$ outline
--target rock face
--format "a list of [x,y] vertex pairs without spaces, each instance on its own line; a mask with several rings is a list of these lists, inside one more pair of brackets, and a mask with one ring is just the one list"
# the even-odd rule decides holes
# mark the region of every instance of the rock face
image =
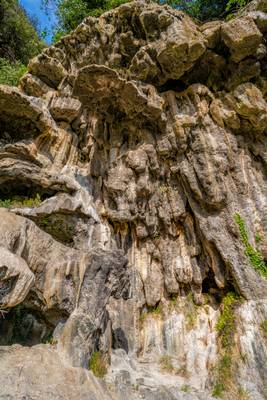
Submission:
[[[267,207],[266,203],[267,151],[267,113],[266,2],[255,0],[239,16],[228,22],[215,21],[199,26],[182,12],[149,2],[133,1],[96,18],[89,17],[72,33],[31,61],[26,75],[21,79],[19,89],[0,85],[0,205],[0,231],[0,400],[34,399],[121,400],[127,399],[193,400],[210,399],[222,389],[227,399],[266,399],[267,362],[266,330],[267,318]],[[102,354],[109,366],[104,380],[99,380],[87,369],[95,354]],[[229,292],[240,298],[221,329],[228,308],[226,299]],[[230,375],[219,377],[227,353]]]

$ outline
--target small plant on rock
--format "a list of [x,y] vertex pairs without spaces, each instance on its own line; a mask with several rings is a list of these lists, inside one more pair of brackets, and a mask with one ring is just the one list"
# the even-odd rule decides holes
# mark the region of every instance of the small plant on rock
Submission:
[[188,307],[187,306],[187,311],[185,316],[186,320],[186,326],[188,330],[192,330],[195,326],[197,321],[197,307],[194,302],[192,293],[189,293],[187,297]]
[[102,378],[106,375],[107,371],[107,363],[106,356],[102,353],[98,351],[93,353],[89,362],[89,370],[91,370],[96,377]]
[[225,391],[233,391],[233,399],[237,399],[238,397],[235,390],[233,389],[235,386],[233,382],[234,370],[233,352],[234,340],[234,335],[236,330],[235,315],[235,309],[240,303],[240,299],[234,292],[229,292],[224,298],[222,302],[222,312],[215,327],[219,336],[219,342],[221,349],[221,355],[217,365],[215,374],[216,378],[213,390],[213,397],[222,397]]
[[171,357],[167,355],[165,355],[160,358],[160,363],[161,369],[170,373],[173,373],[175,370],[174,366],[173,366]]
[[265,338],[267,338],[267,319],[266,319],[263,321],[262,322],[260,326],[262,332]]
[[190,389],[189,385],[184,384],[181,388],[182,391],[185,392],[185,393],[190,391]]
[[236,294],[230,291],[224,298],[222,303],[223,309],[216,326],[216,330],[217,330],[221,339],[221,343],[223,348],[229,347],[232,343],[233,339],[233,335],[235,331],[235,318],[234,311],[235,307],[239,304],[239,300],[240,300]]

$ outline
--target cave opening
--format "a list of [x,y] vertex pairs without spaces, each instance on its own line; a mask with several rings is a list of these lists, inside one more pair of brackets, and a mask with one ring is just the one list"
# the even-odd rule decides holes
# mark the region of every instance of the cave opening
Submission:
[[2,112],[0,123],[0,145],[12,144],[20,141],[30,139],[39,135],[40,133],[39,129],[37,129],[36,124],[31,120],[25,116],[23,118],[15,117],[14,119],[14,115],[10,115]]
[[2,206],[10,207],[31,206],[36,206],[44,200],[53,196],[59,191],[49,188],[45,188],[29,180],[21,180],[18,178],[15,179],[8,179],[3,182],[0,186],[0,203],[2,203]]
[[37,310],[29,308],[22,304],[21,304],[7,311],[2,311],[0,314],[0,345],[3,346],[18,344],[25,346],[33,346],[37,344],[50,342],[55,326],[50,322]]
[[159,93],[160,93],[168,91],[183,92],[185,89],[186,91],[187,86],[183,81],[179,80],[169,79],[169,80],[159,87],[158,88]]

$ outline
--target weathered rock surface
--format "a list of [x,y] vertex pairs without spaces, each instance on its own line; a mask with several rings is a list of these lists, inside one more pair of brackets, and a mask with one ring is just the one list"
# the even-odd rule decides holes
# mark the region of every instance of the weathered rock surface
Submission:
[[[89,17],[71,33],[30,62],[29,71],[21,80],[19,89],[0,85],[0,204],[10,209],[0,208],[0,400],[38,399],[117,400],[129,399],[192,400],[211,399],[223,349],[217,323],[223,312],[223,299],[230,290],[243,299],[235,309],[231,347],[228,351],[234,358],[235,371],[225,393],[225,399],[240,399],[241,393],[258,400],[266,399],[267,361],[266,331],[267,307],[267,280],[258,269],[266,270],[267,248],[267,135],[267,117],[266,0],[255,0],[241,13],[229,22],[213,21],[200,26],[180,11],[141,0],[124,5],[97,18]],[[94,354],[102,354],[109,365],[105,380],[99,380],[88,371],[88,364]],[[239,227],[236,222],[237,213],[243,221]]]

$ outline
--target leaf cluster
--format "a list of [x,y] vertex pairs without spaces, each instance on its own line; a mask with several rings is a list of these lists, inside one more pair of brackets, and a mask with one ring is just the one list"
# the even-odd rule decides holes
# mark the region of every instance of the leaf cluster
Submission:
[[253,268],[261,275],[267,279],[267,266],[262,254],[250,244],[246,227],[245,222],[237,212],[234,216],[235,221],[239,228],[239,230],[242,242],[245,248],[245,253],[249,260]]
[[0,84],[5,84],[13,86],[15,86],[18,84],[19,80],[24,73],[26,73],[27,69],[25,65],[18,61],[14,63],[12,63],[8,60],[4,58],[0,58]]

